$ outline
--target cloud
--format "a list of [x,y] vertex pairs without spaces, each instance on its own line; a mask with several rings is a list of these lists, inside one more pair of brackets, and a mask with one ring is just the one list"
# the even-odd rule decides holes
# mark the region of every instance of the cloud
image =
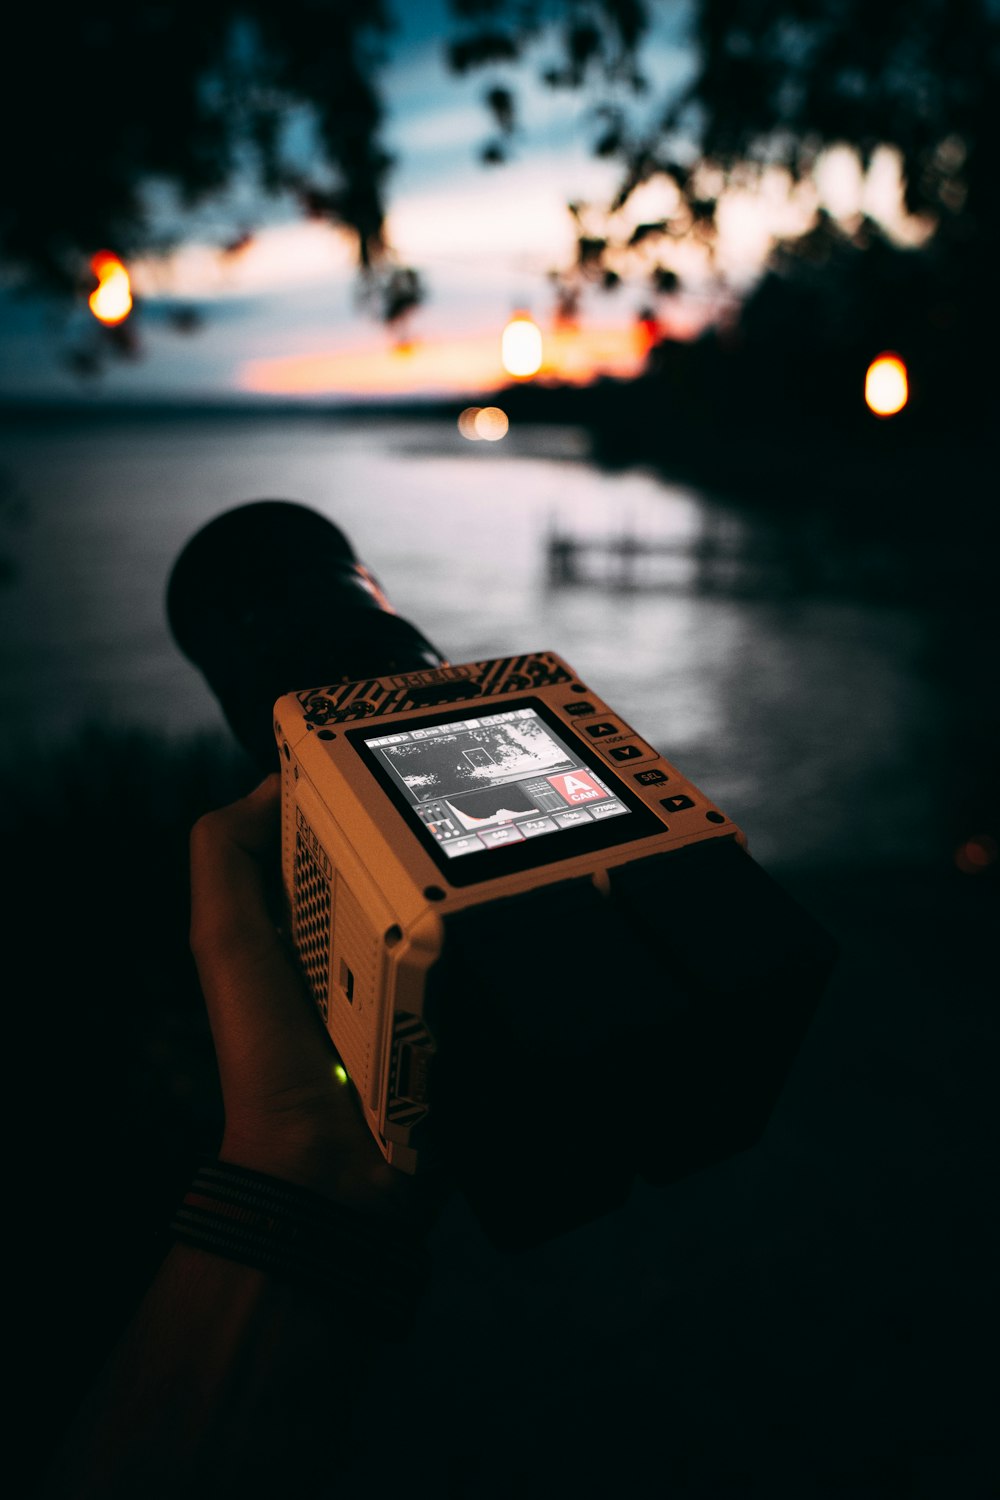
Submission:
[[[449,29],[443,0],[398,7],[400,27],[382,75],[388,114],[385,138],[398,157],[389,185],[389,234],[400,259],[420,270],[430,300],[410,321],[414,341],[407,356],[393,352],[393,338],[359,302],[355,250],[349,236],[326,224],[302,221],[291,198],[266,198],[251,160],[243,161],[226,190],[194,211],[184,211],[165,183],[148,186],[149,221],[166,235],[183,233],[186,241],[164,259],[145,258],[129,265],[134,287],[146,306],[135,322],[146,357],[110,364],[98,387],[108,397],[224,395],[240,390],[310,389],[315,394],[486,389],[501,379],[497,361],[500,328],[515,306],[529,305],[541,321],[551,299],[544,273],[572,259],[575,235],[566,202],[607,199],[617,184],[618,166],[592,158],[587,95],[551,91],[536,81],[530,64],[514,72],[524,126],[514,136],[514,160],[502,169],[483,168],[476,156],[493,128],[483,100],[488,75],[455,76],[446,67],[442,39]],[[6,330],[0,351],[8,366],[4,389],[29,394],[79,389],[60,365],[68,335],[90,319],[85,308],[68,321],[33,312]],[[551,357],[564,377],[585,379],[598,368],[624,372],[635,359],[635,335],[622,300],[594,296],[583,332]],[[690,62],[682,50],[685,6],[672,5],[646,49],[651,104]],[[205,314],[202,331],[183,338],[168,326],[178,304],[194,304]],[[217,247],[246,224],[263,224],[243,252],[226,256]],[[311,127],[305,116],[292,122],[297,149],[307,152]]]
[[134,286],[144,296],[152,298],[163,296],[193,299],[239,297],[320,284],[346,287],[353,283],[357,257],[350,237],[329,224],[299,220],[264,228],[255,235],[244,250],[228,255],[212,244],[189,241],[164,258],[149,258],[136,261],[130,267]]
[[574,251],[575,235],[566,204],[575,197],[599,197],[611,191],[616,180],[616,168],[581,154],[569,157],[549,152],[497,169],[474,169],[457,182],[453,179],[432,188],[402,193],[393,200],[388,221],[391,241],[401,255],[415,263],[443,260],[515,258],[520,266],[533,257],[543,271],[567,259]]

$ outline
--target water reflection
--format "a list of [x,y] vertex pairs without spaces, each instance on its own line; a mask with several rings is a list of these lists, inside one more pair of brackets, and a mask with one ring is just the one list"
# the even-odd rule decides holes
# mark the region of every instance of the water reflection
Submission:
[[847,549],[828,518],[812,514],[752,519],[732,508],[705,500],[692,505],[694,524],[679,525],[666,508],[652,527],[620,526],[604,535],[588,534],[561,520],[552,522],[545,541],[546,577],[553,588],[578,587],[608,589],[621,593],[650,590],[749,599],[796,599],[806,597],[837,597],[895,601],[907,596],[907,580],[895,551],[870,539]]
[[854,544],[815,519],[779,524],[641,470],[604,472],[588,462],[579,430],[513,428],[503,444],[464,443],[453,424],[284,420],[252,423],[215,420],[73,425],[8,436],[6,465],[29,507],[29,522],[11,541],[18,574],[0,593],[0,686],[9,746],[69,737],[84,723],[146,726],[166,735],[222,725],[217,705],[168,637],[161,599],[171,562],[187,539],[212,516],[245,499],[285,496],[314,506],[342,526],[402,612],[455,662],[542,648],[558,651],[637,728],[742,821],[761,859],[806,862],[929,858],[990,826],[946,827],[950,802],[924,767],[955,765],[955,707],[975,682],[973,655],[958,688],[947,651],[931,657],[939,624],[894,594]]

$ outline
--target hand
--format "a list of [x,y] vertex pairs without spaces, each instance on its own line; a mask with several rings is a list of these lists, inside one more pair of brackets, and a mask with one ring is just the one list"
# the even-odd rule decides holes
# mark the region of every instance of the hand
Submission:
[[291,957],[270,916],[268,895],[279,860],[280,777],[274,773],[246,798],[201,818],[191,833],[192,947],[206,1003],[218,1061],[225,1112],[220,1158],[303,1185],[341,1202],[383,1213],[411,1215],[415,1180],[385,1163],[361,1115],[350,1087],[334,1073],[339,1060]]

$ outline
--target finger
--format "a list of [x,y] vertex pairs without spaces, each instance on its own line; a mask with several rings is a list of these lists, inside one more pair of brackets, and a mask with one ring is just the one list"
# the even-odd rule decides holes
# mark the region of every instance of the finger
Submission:
[[325,1034],[285,946],[272,924],[267,905],[268,872],[276,854],[279,834],[279,779],[275,774],[243,800],[199,820],[191,836],[192,943],[223,1078],[267,1058],[267,1066],[277,1075],[285,1065],[299,1068],[308,1057],[329,1068],[329,1052]]

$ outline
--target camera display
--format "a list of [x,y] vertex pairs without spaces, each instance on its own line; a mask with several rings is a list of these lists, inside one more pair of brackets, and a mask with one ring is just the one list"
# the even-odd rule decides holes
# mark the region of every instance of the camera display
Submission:
[[[640,770],[625,778],[612,767],[623,742],[635,746],[634,736],[617,720],[614,734],[595,745],[586,731],[612,727],[588,700],[586,720],[574,716],[580,701],[566,702],[567,667],[548,652],[536,656],[536,692],[529,697],[479,687],[477,678],[496,663],[441,668],[444,702],[455,687],[475,701],[475,707],[413,714],[405,708],[407,689],[397,686],[390,704],[363,699],[382,723],[349,730],[343,736],[414,834],[451,888],[468,888],[508,875],[535,871],[666,832],[655,791],[668,772],[655,769],[656,752],[643,744]],[[331,713],[349,721],[358,715],[357,700],[323,708],[316,692],[298,695],[311,724],[332,724]],[[328,742],[328,755],[339,761],[338,742]],[[423,683],[414,691],[435,694],[439,688]],[[510,683],[522,684],[522,674],[513,674]]]
[[464,857],[630,812],[620,798],[543,720],[536,709],[527,707],[449,722],[430,722],[410,730],[367,738],[364,742],[392,774],[420,821],[450,858]]

